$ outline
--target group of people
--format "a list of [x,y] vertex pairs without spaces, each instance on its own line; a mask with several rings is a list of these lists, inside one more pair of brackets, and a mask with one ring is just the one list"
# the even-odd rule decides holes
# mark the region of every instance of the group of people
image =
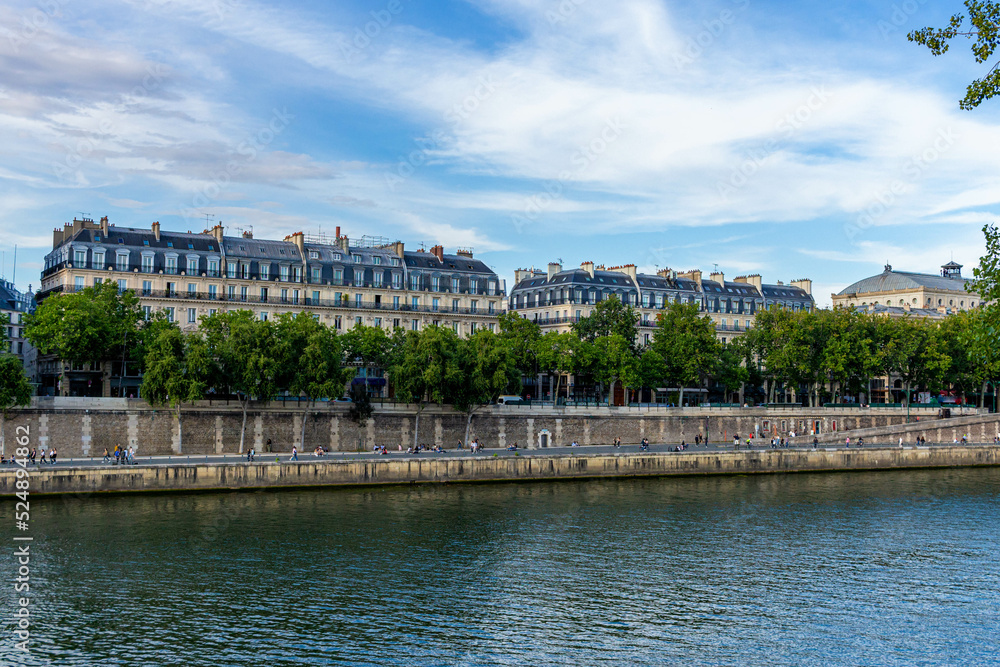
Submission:
[[116,445],[113,453],[109,453],[107,448],[104,449],[103,463],[109,463],[114,457],[114,465],[137,464],[135,457],[135,449],[131,446],[127,448],[120,445]]
[[[40,451],[40,463],[48,462],[55,465],[57,458],[57,452],[54,448],[50,448],[47,453],[46,450],[43,446]],[[26,459],[31,463],[36,464],[39,462],[36,460],[39,456],[39,452],[36,448],[32,448]],[[0,455],[0,463],[7,464],[14,464],[15,460],[13,456],[9,459],[4,456]]]

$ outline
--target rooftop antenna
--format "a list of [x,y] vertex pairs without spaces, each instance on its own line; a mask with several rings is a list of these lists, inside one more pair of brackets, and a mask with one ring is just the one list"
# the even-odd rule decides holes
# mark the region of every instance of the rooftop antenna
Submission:
[[214,223],[216,216],[213,214],[206,213],[205,216],[206,226],[210,229],[215,226]]
[[713,264],[714,268],[714,272],[718,273],[718,264],[716,263]]

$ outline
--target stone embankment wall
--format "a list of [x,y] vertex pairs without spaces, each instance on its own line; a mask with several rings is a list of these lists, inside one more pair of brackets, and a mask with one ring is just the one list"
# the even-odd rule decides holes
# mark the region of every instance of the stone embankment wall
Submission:
[[[472,418],[470,435],[490,448],[516,443],[521,447],[609,444],[617,436],[627,443],[637,443],[644,437],[654,442],[692,442],[698,434],[715,442],[730,442],[734,434],[767,437],[796,431],[800,439],[814,431],[839,441],[846,432],[872,433],[901,426],[907,417],[900,410],[784,409],[737,408],[701,409],[552,408],[496,406],[479,409]],[[30,408],[10,411],[3,427],[5,454],[11,454],[16,427],[28,427],[32,446],[56,447],[62,458],[97,456],[117,445],[134,446],[140,455],[233,453],[241,451],[242,414],[236,402],[202,402],[182,407],[180,420],[173,409],[154,409],[143,401],[120,399],[56,399],[37,399]],[[347,403],[323,403],[310,407],[274,402],[249,407],[243,451],[251,446],[263,453],[267,439],[272,440],[274,451],[310,450],[321,444],[334,451],[370,450],[374,445],[405,448],[414,443],[414,431],[419,427],[416,442],[452,448],[465,437],[467,416],[445,407],[429,406],[418,412],[412,404],[377,407],[373,418],[361,425],[349,418]],[[928,433],[949,421],[937,422],[934,410],[911,411],[911,418],[924,420]],[[995,418],[976,417],[990,434],[986,441],[992,441]],[[306,419],[305,442],[301,443],[302,419]]]
[[[486,482],[657,476],[867,470],[1000,465],[1000,446],[919,448],[772,450],[728,452],[694,452],[645,454],[558,456],[539,455],[514,457],[386,458],[370,460],[332,460],[254,464],[198,464],[128,467],[61,467],[32,471],[31,494],[84,494],[102,492],[151,492],[426,483]],[[10,497],[14,492],[15,472],[6,468],[0,472],[0,496]]]

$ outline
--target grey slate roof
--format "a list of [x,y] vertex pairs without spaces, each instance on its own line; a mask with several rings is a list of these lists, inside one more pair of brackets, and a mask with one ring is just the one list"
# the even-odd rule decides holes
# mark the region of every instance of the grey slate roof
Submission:
[[959,292],[965,292],[965,278],[950,278],[938,275],[893,271],[884,271],[883,273],[860,280],[842,290],[838,295],[863,294],[877,292],[916,289],[923,287],[934,289]]

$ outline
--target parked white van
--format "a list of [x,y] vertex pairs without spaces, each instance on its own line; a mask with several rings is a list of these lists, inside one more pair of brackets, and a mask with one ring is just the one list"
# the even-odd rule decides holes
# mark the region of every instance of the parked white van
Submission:
[[497,404],[502,405],[523,405],[525,402],[522,397],[514,395],[504,395],[497,398]]

